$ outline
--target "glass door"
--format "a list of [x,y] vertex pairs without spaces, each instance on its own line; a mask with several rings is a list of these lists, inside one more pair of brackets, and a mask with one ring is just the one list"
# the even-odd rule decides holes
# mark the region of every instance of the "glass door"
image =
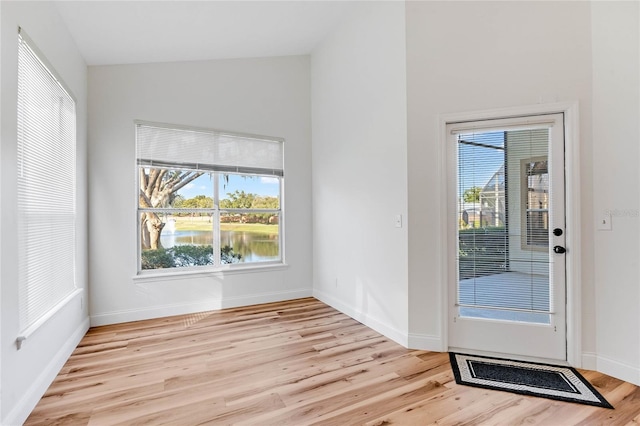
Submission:
[[562,114],[550,115],[449,125],[450,166],[455,175],[450,186],[450,217],[454,265],[450,266],[450,306],[449,343],[451,348],[566,360],[565,302],[564,215],[564,147]]

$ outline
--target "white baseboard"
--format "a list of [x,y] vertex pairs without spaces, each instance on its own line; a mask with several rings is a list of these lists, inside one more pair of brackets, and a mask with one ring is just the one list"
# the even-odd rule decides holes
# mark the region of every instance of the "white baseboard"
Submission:
[[442,338],[438,336],[410,333],[408,338],[409,344],[408,348],[415,349],[426,350],[430,351],[439,352],[446,352],[447,350],[443,344]]
[[225,297],[222,301],[222,309],[231,308],[243,306],[247,306],[259,304],[268,303],[312,297],[312,290],[309,288],[280,292],[267,293],[235,297]]
[[313,297],[329,305],[343,313],[360,322],[388,338],[405,347],[409,347],[409,339],[407,334],[361,311],[353,309],[351,306],[345,304],[339,300],[321,291],[314,289],[313,292]]
[[597,354],[592,352],[584,352],[582,355],[582,363],[580,367],[581,368],[583,369],[596,371],[597,369]]
[[633,384],[640,387],[640,367],[636,365],[634,366],[602,356],[597,356],[596,365],[596,369],[597,371]]
[[136,309],[115,311],[97,314],[91,316],[91,326],[97,326],[150,319],[159,318],[169,316],[189,314],[235,307],[297,299],[312,296],[311,288],[295,290],[254,294],[244,296],[226,297],[219,299],[210,299],[197,302],[163,305],[149,307]]
[[52,382],[56,377],[89,328],[90,324],[88,316],[77,328],[60,349],[53,357],[35,381],[31,385],[25,394],[8,414],[1,424],[12,425],[19,425],[23,424],[42,397]]

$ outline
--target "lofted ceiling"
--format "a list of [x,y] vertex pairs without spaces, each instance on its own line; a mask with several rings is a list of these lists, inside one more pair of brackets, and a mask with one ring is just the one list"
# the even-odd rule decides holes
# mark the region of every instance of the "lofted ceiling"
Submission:
[[102,65],[202,60],[232,58],[301,55],[308,54],[347,16],[358,6],[358,2],[344,1],[112,1],[88,1],[55,1],[57,8],[88,65]]

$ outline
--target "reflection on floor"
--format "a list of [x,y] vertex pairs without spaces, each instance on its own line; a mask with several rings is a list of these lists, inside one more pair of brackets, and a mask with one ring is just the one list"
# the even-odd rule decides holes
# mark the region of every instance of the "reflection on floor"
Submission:
[[549,314],[537,312],[525,312],[529,311],[549,311],[549,277],[544,275],[536,275],[517,272],[506,272],[497,274],[461,280],[459,284],[459,302],[461,306],[460,315],[466,317],[493,319],[550,324]]

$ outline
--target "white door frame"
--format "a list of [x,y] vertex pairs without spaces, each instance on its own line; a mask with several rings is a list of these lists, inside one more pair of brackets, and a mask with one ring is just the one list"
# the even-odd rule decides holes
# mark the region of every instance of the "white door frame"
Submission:
[[[535,115],[560,113],[564,115],[565,161],[566,235],[566,313],[567,363],[579,369],[582,365],[582,351],[581,252],[581,224],[579,114],[578,102],[561,102],[563,103],[544,104],[439,115],[439,151],[442,174],[440,198],[440,217],[445,223],[450,215],[448,201],[448,180],[450,175],[456,171],[450,171],[447,159],[447,144],[449,140],[446,129],[447,124],[501,118],[510,118]],[[442,275],[440,294],[442,310],[441,325],[442,351],[448,351],[448,319],[450,312],[448,296],[449,292],[449,263],[454,262],[449,245],[448,226],[442,226],[440,238],[443,248],[441,269]]]

